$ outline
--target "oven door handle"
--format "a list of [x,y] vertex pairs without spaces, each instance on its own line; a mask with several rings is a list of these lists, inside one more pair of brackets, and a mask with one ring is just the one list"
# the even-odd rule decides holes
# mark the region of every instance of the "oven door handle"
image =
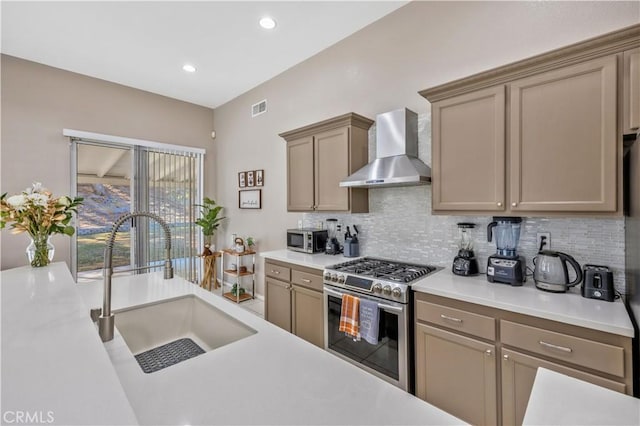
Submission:
[[[377,303],[379,309],[382,309],[399,313],[403,313],[404,312],[404,308],[385,304],[381,303]],[[326,288],[328,287],[323,287],[324,292],[325,292],[336,297],[342,298],[343,294],[347,294],[346,293],[342,293]]]

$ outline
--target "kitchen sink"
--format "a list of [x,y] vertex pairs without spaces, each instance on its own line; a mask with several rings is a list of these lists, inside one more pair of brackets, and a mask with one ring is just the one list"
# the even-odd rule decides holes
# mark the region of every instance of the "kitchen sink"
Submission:
[[[193,295],[189,295],[169,300],[115,311],[115,326],[145,372],[152,372],[253,335],[257,331]],[[149,371],[140,359],[148,359],[150,354],[166,363]],[[166,365],[167,350],[179,354]]]

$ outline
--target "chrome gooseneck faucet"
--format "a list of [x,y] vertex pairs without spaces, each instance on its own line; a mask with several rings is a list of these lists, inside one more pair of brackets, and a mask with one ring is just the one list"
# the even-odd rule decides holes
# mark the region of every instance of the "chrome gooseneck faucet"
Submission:
[[[111,312],[111,279],[113,274],[112,263],[112,255],[116,234],[121,225],[126,221],[135,217],[146,217],[154,220],[162,226],[164,232],[165,244],[164,279],[169,279],[173,278],[173,268],[170,257],[171,245],[171,233],[168,225],[162,218],[152,213],[146,212],[133,212],[124,215],[117,219],[112,228],[111,233],[107,241],[104,253],[104,267],[103,271],[104,281],[104,290],[103,305],[101,314],[98,318],[98,328],[101,339],[104,342],[112,340],[114,335],[114,316]],[[117,272],[125,272],[145,269],[150,267],[143,267],[124,270]]]

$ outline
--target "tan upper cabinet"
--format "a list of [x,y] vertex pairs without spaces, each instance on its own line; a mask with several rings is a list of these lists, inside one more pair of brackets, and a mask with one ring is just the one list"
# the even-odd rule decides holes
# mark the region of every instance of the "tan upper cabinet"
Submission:
[[640,24],[419,92],[432,103],[432,207],[435,214],[485,214],[489,212],[517,216],[621,215],[622,211],[622,133],[635,133],[640,122]]
[[314,150],[313,137],[308,136],[300,139],[290,141],[287,145],[287,189],[288,211],[303,211],[312,210],[315,203],[314,196]]
[[287,211],[347,211],[358,213],[368,212],[368,190],[363,188],[343,188],[338,185],[340,181],[368,163],[368,130],[374,121],[354,113],[349,113],[332,119],[280,134],[287,142]]
[[433,210],[445,210],[500,211],[504,210],[505,185],[505,87],[499,86],[458,96],[434,103],[432,107],[432,202]]
[[617,117],[616,113],[617,97],[617,58],[615,54],[602,58],[517,80],[510,84],[510,208],[512,212],[550,211],[615,212],[617,208]]
[[624,75],[623,98],[624,103],[623,110],[623,134],[636,133],[640,130],[640,48],[636,48],[624,52]]

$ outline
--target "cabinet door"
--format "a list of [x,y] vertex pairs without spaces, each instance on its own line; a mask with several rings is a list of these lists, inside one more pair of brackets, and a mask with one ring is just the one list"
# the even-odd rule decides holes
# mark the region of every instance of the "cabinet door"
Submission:
[[314,153],[315,157],[315,205],[317,211],[349,211],[349,190],[339,186],[339,182],[349,175],[349,127],[344,127],[319,133],[315,137]]
[[521,425],[524,417],[538,367],[542,367],[554,371],[601,386],[620,392],[625,393],[625,385],[620,383],[574,369],[543,360],[503,348],[501,352],[502,358],[502,419],[504,425]]
[[313,140],[311,136],[287,142],[287,211],[313,211],[314,207],[314,155]]
[[640,48],[637,48],[624,52],[624,83],[623,94],[624,98],[623,119],[623,133],[636,133],[640,128]]
[[292,289],[292,332],[299,337],[324,349],[323,304],[323,293],[307,289],[293,284]]
[[289,332],[292,330],[291,323],[291,284],[268,278],[265,278],[265,319]]
[[495,425],[497,421],[497,400],[495,346],[473,339],[421,324],[416,325],[416,396],[471,424],[480,425]]
[[433,122],[432,127],[432,202],[433,210],[450,210],[503,211],[505,192],[505,89],[503,85],[455,97],[434,103],[432,107]]
[[567,211],[614,212],[617,208],[617,77],[617,57],[614,55],[518,80],[511,84],[510,107],[510,211]]

